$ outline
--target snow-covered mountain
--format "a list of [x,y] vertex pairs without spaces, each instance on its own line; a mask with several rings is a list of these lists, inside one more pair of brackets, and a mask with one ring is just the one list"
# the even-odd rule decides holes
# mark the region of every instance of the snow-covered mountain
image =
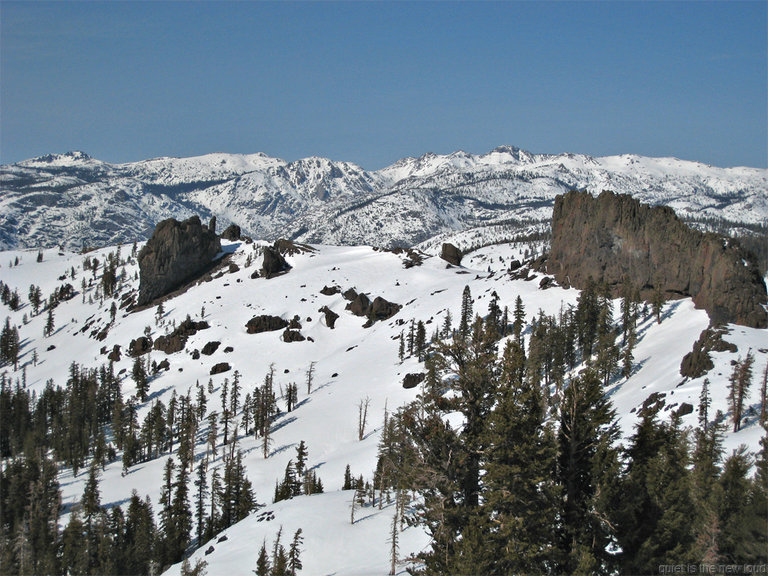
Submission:
[[[281,410],[286,402],[282,393],[290,382],[299,384],[298,403],[292,412],[283,412],[274,423],[270,453],[264,458],[260,441],[242,433],[239,442],[260,509],[195,551],[192,558],[208,561],[208,574],[251,574],[262,541],[271,546],[281,526],[285,544],[299,527],[303,532],[303,574],[365,575],[387,573],[390,567],[388,540],[395,504],[362,507],[352,524],[350,514],[354,492],[340,490],[346,464],[355,476],[372,477],[385,414],[414,399],[420,390],[402,387],[405,374],[424,370],[415,357],[398,360],[398,340],[412,319],[424,321],[429,334],[442,325],[449,309],[456,319],[465,285],[470,287],[475,311],[484,314],[495,291],[501,306],[512,307],[518,294],[523,299],[528,323],[541,310],[550,315],[577,301],[577,289],[539,289],[539,281],[514,280],[508,272],[510,263],[527,247],[509,244],[483,248],[466,256],[460,268],[449,268],[438,257],[428,257],[421,266],[404,267],[406,255],[364,247],[315,246],[316,250],[288,256],[291,272],[269,280],[250,277],[257,264],[255,244],[224,243],[234,265],[166,302],[161,314],[154,308],[128,313],[120,309],[112,322],[109,308],[138,287],[136,259],[123,246],[116,298],[101,299],[97,292],[100,277],[83,268],[86,257],[104,262],[114,247],[83,255],[52,249],[44,250],[38,263],[36,249],[0,253],[0,280],[23,296],[19,310],[1,309],[19,331],[21,345],[18,369],[2,367],[11,382],[23,379],[26,388],[41,394],[49,381],[64,386],[73,360],[92,369],[108,363],[106,353],[119,345],[124,355],[114,364],[126,399],[136,392],[127,351],[130,341],[148,332],[155,340],[188,317],[209,322],[210,327],[190,337],[184,350],[170,354],[152,350],[152,360],[170,362],[151,379],[148,401],[138,403],[137,418],[141,423],[158,400],[168,405],[173,394],[183,395],[210,380],[214,391],[208,398],[209,412],[218,410],[224,380],[240,372],[243,395],[253,393],[273,366]],[[664,418],[687,402],[697,408],[704,378],[686,379],[679,375],[680,360],[708,324],[707,314],[687,299],[666,303],[660,324],[646,315],[639,321],[632,376],[614,380],[606,392],[615,406],[624,439],[632,434],[639,408],[651,394],[666,395]],[[101,505],[124,507],[133,489],[150,497],[157,514],[166,454],[157,458],[136,464],[123,475],[120,458],[106,465],[100,479]],[[713,410],[729,413],[728,384],[732,361],[752,350],[755,355],[755,373],[761,373],[768,360],[768,331],[731,325],[724,338],[737,346],[737,352],[712,352],[715,367],[708,373]],[[325,486],[325,493],[271,503],[275,487],[302,439],[310,452],[307,465],[315,470]],[[324,287],[351,288],[404,305],[394,317],[364,329],[364,320],[346,310],[343,295],[320,293]],[[330,164],[315,159],[289,165],[261,157],[238,158],[240,164],[271,164],[235,179],[267,174],[297,181],[294,190],[308,190]],[[431,161],[433,177],[440,163],[454,164],[454,158],[409,161],[373,177],[348,164],[337,178],[363,188],[388,179],[402,181]],[[37,284],[46,297],[66,280],[79,292],[56,307],[54,333],[44,337],[45,313],[34,315],[25,297],[30,284]],[[284,342],[279,332],[248,334],[244,325],[252,316],[264,314],[298,317],[304,342]],[[741,444],[757,451],[760,437],[758,387],[754,385],[747,400],[747,421],[740,431],[726,433],[724,442],[727,453]],[[62,467],[58,473],[63,499],[62,527],[83,493],[89,471]],[[405,559],[428,545],[428,536],[416,525],[400,531],[399,574],[409,565]],[[57,158],[51,162],[71,171],[67,178],[84,179],[77,171],[112,170],[89,158]],[[224,164],[207,157],[210,178],[223,179],[226,171],[234,168],[235,159],[223,156]],[[176,182],[171,172],[182,164],[154,160],[155,181]],[[207,453],[208,429],[204,421],[195,437],[195,461]],[[359,403],[369,398],[368,422],[362,440],[358,439]],[[340,315],[332,330],[318,311],[323,305]],[[208,475],[222,467],[222,430],[218,432],[219,455],[211,459]],[[192,354],[214,340],[221,345],[210,355]],[[308,394],[304,384],[309,365],[314,364],[314,384]],[[697,409],[681,417],[684,426],[696,426]],[[212,366],[227,361],[232,370],[211,376]],[[317,201],[296,192],[296,205]],[[474,166],[492,159],[462,158]],[[331,187],[328,194],[340,197],[349,192]],[[179,575],[179,564],[168,571]]]
[[0,167],[0,248],[63,246],[73,249],[130,242],[148,237],[157,222],[168,217],[216,216],[221,227],[234,221],[251,237],[272,240],[280,237],[337,245],[413,246],[439,235],[464,237],[468,245],[484,243],[478,236],[506,239],[547,226],[555,196],[572,189],[585,189],[596,194],[606,189],[629,194],[651,204],[668,204],[683,218],[755,224],[768,220],[768,170],[752,168],[720,168],[672,158],[651,158],[629,155],[596,158],[577,154],[533,154],[514,147],[499,147],[484,155],[472,155],[461,151],[446,155],[427,154],[418,158],[405,158],[380,171],[369,172],[354,164],[313,157],[290,162],[262,155],[211,154],[192,158],[161,158],[126,164],[108,164],[80,152],[45,156]]

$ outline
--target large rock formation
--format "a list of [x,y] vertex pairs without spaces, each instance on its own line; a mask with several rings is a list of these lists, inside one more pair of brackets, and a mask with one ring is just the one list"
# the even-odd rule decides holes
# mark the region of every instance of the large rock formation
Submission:
[[199,217],[194,216],[182,222],[171,218],[163,221],[158,224],[152,236],[138,255],[140,278],[138,305],[143,305],[176,289],[198,276],[210,266],[213,258],[221,249],[220,241],[216,234],[207,227],[202,225]]
[[598,282],[606,282],[616,295],[625,278],[647,299],[659,287],[667,298],[692,297],[697,307],[707,310],[713,323],[732,323],[761,328],[768,327],[768,315],[764,306],[768,303],[765,284],[756,265],[736,241],[711,233],[702,233],[688,228],[669,207],[651,207],[625,195],[603,192],[596,198],[585,192],[571,192],[556,198],[553,212],[551,249],[547,265],[548,272],[554,275],[560,284],[582,288],[590,276]]

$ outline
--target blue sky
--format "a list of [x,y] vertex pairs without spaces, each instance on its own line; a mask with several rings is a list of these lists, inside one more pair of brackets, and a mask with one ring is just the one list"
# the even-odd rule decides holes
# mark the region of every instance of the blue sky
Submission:
[[506,143],[535,152],[673,156],[723,166],[768,166],[768,2],[420,2],[271,3],[267,2],[0,2],[0,164],[44,154],[78,149],[110,162],[125,162],[160,156],[186,156],[217,152],[250,153],[259,151],[288,160],[314,155],[355,162],[368,169],[379,169],[402,157],[462,150],[479,154]]

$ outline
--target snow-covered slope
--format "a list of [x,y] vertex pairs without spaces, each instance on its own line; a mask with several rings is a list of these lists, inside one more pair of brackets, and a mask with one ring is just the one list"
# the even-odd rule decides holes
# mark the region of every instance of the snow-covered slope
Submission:
[[[413,357],[399,363],[397,338],[412,319],[425,321],[428,335],[441,325],[447,310],[457,317],[464,286],[470,285],[475,311],[484,314],[494,290],[510,309],[517,295],[522,297],[529,321],[541,309],[551,315],[577,300],[579,291],[557,288],[539,290],[539,281],[512,280],[505,272],[513,258],[518,258],[525,246],[501,245],[484,248],[465,257],[464,268],[449,268],[436,257],[427,258],[421,266],[404,268],[405,255],[363,247],[317,246],[317,251],[288,257],[293,267],[287,274],[269,280],[249,278],[256,264],[246,267],[255,245],[235,243],[226,246],[240,269],[196,286],[164,303],[165,313],[158,326],[155,308],[133,313],[119,311],[103,342],[89,336],[108,326],[111,301],[95,301],[95,285],[55,308],[56,330],[50,337],[43,338],[44,314],[33,316],[29,304],[14,312],[3,306],[2,312],[18,327],[22,344],[19,371],[3,368],[14,381],[25,375],[28,388],[40,392],[49,378],[64,386],[71,361],[93,368],[108,363],[104,353],[118,344],[123,350],[148,327],[154,338],[189,316],[198,321],[203,315],[212,327],[191,336],[184,351],[169,355],[153,350],[153,360],[169,359],[170,368],[151,379],[150,400],[139,407],[139,422],[158,399],[167,404],[173,392],[184,394],[198,382],[213,381],[215,392],[209,399],[209,411],[218,409],[223,381],[239,370],[244,394],[256,388],[273,365],[277,390],[295,381],[299,388],[298,407],[276,420],[269,457],[264,458],[260,444],[251,436],[239,438],[257,499],[264,507],[226,531],[227,541],[205,543],[193,556],[208,561],[208,574],[249,574],[263,539],[269,547],[281,525],[286,545],[297,528],[304,532],[303,574],[383,574],[389,572],[388,541],[394,506],[366,507],[357,511],[355,524],[350,523],[351,491],[340,491],[346,464],[354,474],[372,478],[385,408],[391,411],[414,398],[419,389],[404,390],[402,376],[424,369]],[[690,299],[666,304],[661,325],[649,317],[640,322],[635,356],[636,370],[628,380],[615,381],[609,391],[625,435],[631,434],[638,408],[652,392],[666,392],[668,407],[685,401],[697,407],[703,378],[685,381],[679,374],[680,361],[709,322],[705,312],[694,309]],[[30,283],[39,285],[46,296],[66,280],[80,290],[85,256],[45,249],[42,262],[36,262],[37,251],[0,252],[0,279],[25,298]],[[157,514],[164,457],[136,465],[123,477],[119,460],[108,465],[100,480],[101,500],[104,505],[124,504],[133,489],[151,498]],[[755,373],[760,375],[768,359],[768,331],[731,326],[726,339],[738,345],[738,352],[714,353],[715,368],[709,373],[714,408],[728,412],[727,381],[732,369],[730,362],[750,349],[756,354]],[[326,488],[324,493],[271,504],[274,487],[302,439],[308,444],[309,460]],[[323,286],[351,288],[404,305],[393,318],[363,329],[364,319],[347,312],[342,295],[322,296]],[[244,323],[260,313],[300,319],[305,342],[285,343],[278,332],[247,335]],[[88,472],[62,469],[60,475],[65,512],[79,502]],[[743,443],[756,451],[762,431],[753,414],[741,431],[725,435],[727,452]],[[413,526],[400,533],[400,557],[404,558],[428,545],[425,533]],[[133,360],[124,354],[114,370],[121,373],[123,395],[136,392],[130,374]],[[119,291],[123,294],[138,287],[135,261],[127,262]],[[358,440],[358,403],[369,397],[368,425],[363,440]],[[192,352],[213,340],[222,344],[212,356],[192,357]],[[319,310],[324,305],[341,315],[331,330]],[[306,370],[315,362],[315,382],[309,395],[305,389]],[[206,425],[198,431],[197,459],[205,453]],[[233,370],[212,376],[209,369],[218,362],[228,362]],[[682,418],[685,425],[696,424],[696,411]],[[754,386],[748,403],[756,405],[759,386]],[[89,255],[104,261],[109,248]],[[210,467],[221,467],[221,451]],[[211,544],[215,550],[207,556],[204,552]],[[179,574],[179,565],[168,572]]]
[[403,159],[382,170],[370,173],[353,164],[314,157],[288,162],[262,155],[211,154],[192,158],[162,158],[118,165],[98,161],[80,152],[46,156],[0,167],[0,248],[64,245],[72,249],[125,242],[147,237],[159,219],[197,214],[206,219],[215,214],[222,226],[234,221],[253,237],[271,239],[282,237],[336,245],[412,246],[438,234],[458,233],[492,224],[497,227],[497,240],[514,236],[520,229],[549,220],[554,196],[575,188],[597,193],[605,189],[634,196],[647,203],[671,205],[683,218],[720,219],[753,224],[765,222],[768,217],[768,170],[751,168],[720,168],[672,158],[650,158],[628,155],[599,158],[574,154],[533,154],[514,147],[500,147],[484,155],[473,155],[462,152]]

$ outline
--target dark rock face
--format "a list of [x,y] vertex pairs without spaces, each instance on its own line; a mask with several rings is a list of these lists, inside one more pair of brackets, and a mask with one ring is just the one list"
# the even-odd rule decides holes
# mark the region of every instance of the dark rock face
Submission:
[[[368,321],[363,327],[369,327],[378,320],[385,320],[395,315],[403,306],[390,302],[381,297],[377,297],[372,301],[363,293],[359,293],[345,308],[357,316],[367,317]],[[351,289],[343,294],[346,299],[349,291],[355,292]]]
[[368,315],[370,316],[373,321],[380,320],[386,320],[395,315],[402,307],[401,305],[390,302],[381,297],[376,297],[371,305]]
[[231,367],[228,363],[224,362],[216,364],[212,367],[210,371],[210,375],[213,375],[229,371]]
[[314,248],[306,244],[298,243],[291,240],[279,239],[275,241],[273,247],[282,255],[287,255],[292,256],[296,254],[311,253],[316,251]]
[[403,382],[403,388],[408,389],[414,388],[424,380],[427,374],[421,373],[409,373],[404,376]]
[[459,266],[461,261],[463,257],[463,253],[457,247],[450,243],[443,243],[440,258],[451,264],[455,266]]
[[216,217],[214,214],[209,221],[208,228],[209,231],[215,234],[216,230],[216,226],[217,222]]
[[289,323],[281,317],[277,316],[261,315],[253,318],[246,323],[247,334],[255,334],[270,331],[282,330],[287,327]]
[[357,316],[367,316],[371,303],[370,299],[364,294],[360,292],[345,308],[350,311]]
[[116,344],[117,345],[114,345],[112,350],[107,356],[108,359],[113,362],[118,362],[121,358],[121,351],[120,346]]
[[681,417],[692,413],[694,409],[693,405],[684,401],[679,407],[676,412],[677,415]]
[[736,352],[737,348],[734,344],[724,341],[722,337],[726,330],[722,329],[715,329],[710,327],[706,329],[701,333],[699,339],[693,344],[693,350],[684,356],[681,363],[680,372],[682,376],[693,378],[697,378],[705,374],[714,367],[712,360],[709,354],[712,351],[725,351]]
[[211,355],[216,352],[222,342],[216,341],[207,342],[203,347],[200,352],[204,355]]
[[209,267],[213,258],[220,250],[220,240],[211,230],[201,224],[199,217],[194,216],[183,222],[168,218],[158,224],[152,236],[139,254],[138,258],[140,274],[140,281],[138,305],[143,305],[176,289],[198,276]]
[[158,337],[154,343],[154,349],[163,351],[167,354],[171,354],[183,350],[189,337],[195,334],[200,330],[208,329],[210,325],[205,321],[194,322],[188,317],[174,329],[170,334]]
[[268,246],[264,248],[264,258],[261,270],[261,275],[268,279],[272,278],[290,269],[290,265],[286,261],[277,249]]
[[330,286],[325,286],[320,290],[320,294],[328,296],[331,296],[340,293],[341,289],[337,286],[328,287]]
[[129,356],[134,357],[140,356],[149,352],[152,350],[152,340],[144,336],[141,336],[136,339],[131,341],[130,343],[128,352]]
[[354,301],[357,297],[358,295],[354,288],[350,288],[348,289],[342,293],[343,298],[349,301]]
[[297,330],[290,329],[286,329],[283,333],[282,337],[284,342],[288,343],[293,342],[298,342],[306,340],[304,336]]
[[335,327],[335,322],[340,316],[334,312],[326,306],[324,306],[318,310],[325,315],[325,322],[328,327],[332,329]]
[[230,224],[227,228],[224,229],[220,236],[223,239],[231,241],[237,241],[241,239],[241,229],[238,225],[234,224]]
[[603,192],[596,199],[588,193],[574,191],[556,198],[553,212],[551,249],[547,265],[548,273],[554,274],[558,283],[583,288],[589,276],[599,282],[606,282],[617,295],[625,276],[639,290],[642,297],[649,298],[656,288],[660,288],[667,298],[692,297],[697,307],[706,309],[713,324],[730,322],[757,328],[768,328],[768,314],[763,306],[768,303],[766,287],[756,265],[736,241],[715,234],[698,232],[689,228],[667,207],[650,207],[626,195]]

